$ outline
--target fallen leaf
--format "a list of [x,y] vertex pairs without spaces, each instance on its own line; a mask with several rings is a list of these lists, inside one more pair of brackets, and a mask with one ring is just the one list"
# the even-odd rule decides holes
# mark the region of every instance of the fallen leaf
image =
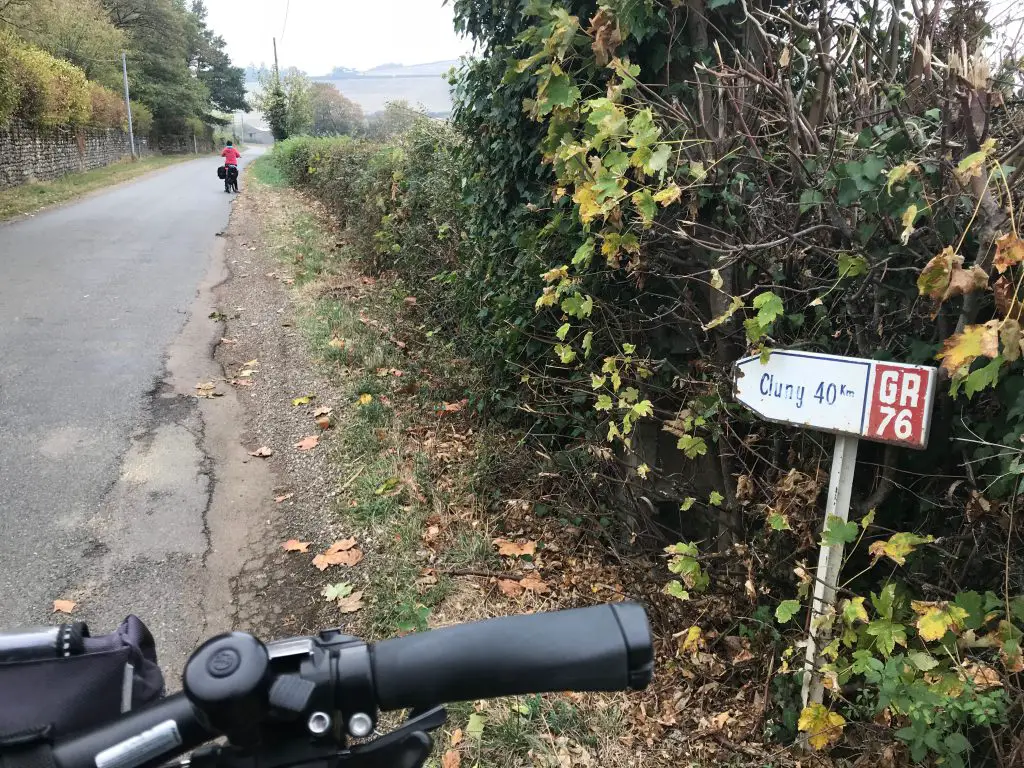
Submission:
[[258,367],[259,363],[258,359],[253,359],[243,364],[243,368],[251,368]]
[[76,608],[77,604],[75,601],[64,599],[57,599],[53,601],[53,613],[61,613],[70,614]]
[[295,539],[290,539],[282,544],[283,549],[288,552],[294,552],[307,553],[311,542],[302,542]]
[[256,371],[253,369],[242,369],[237,375],[241,378],[248,378],[252,376]]
[[336,338],[332,338],[328,343],[328,347],[338,350],[341,350],[345,348],[346,343],[344,339]]
[[479,742],[482,737],[483,730],[488,718],[480,713],[473,713],[469,718],[465,731],[467,736],[474,740]]
[[296,443],[294,447],[301,451],[306,451],[314,449],[319,444],[319,438],[315,436],[307,436],[298,443]]
[[239,387],[250,387],[254,384],[251,380],[239,379],[232,379],[230,383],[234,386]]
[[1003,686],[1001,678],[998,672],[993,668],[987,665],[973,662],[964,665],[962,672],[966,679],[972,682],[978,691],[983,691]]
[[275,497],[275,503],[281,503],[293,497],[295,493],[288,493],[283,495]]
[[417,304],[417,299],[413,296],[408,296],[403,299],[405,306],[413,306]]
[[461,760],[460,753],[456,750],[448,750],[443,756],[441,764],[443,768],[460,768]]
[[505,595],[509,597],[518,597],[523,593],[524,589],[518,580],[506,579],[499,579],[497,583],[499,590]]
[[456,746],[462,741],[463,737],[463,732],[461,728],[456,728],[454,732],[451,734],[450,743],[452,747]]
[[266,446],[263,446],[257,450],[249,453],[251,454],[248,455],[261,458],[267,458],[271,457],[274,453],[272,449]]
[[347,597],[353,593],[353,586],[347,582],[341,582],[334,584],[329,584],[324,587],[321,593],[328,601],[333,601]]
[[348,596],[337,601],[338,608],[342,614],[352,613],[360,610],[363,606],[362,600],[363,592],[357,591]]
[[999,273],[1002,274],[1010,267],[1024,261],[1024,241],[1020,240],[1015,234],[1006,234],[996,240],[996,252],[993,264]]
[[530,574],[519,582],[520,586],[524,589],[539,594],[545,594],[550,592],[550,589],[547,584],[540,579],[536,574]]
[[213,382],[196,383],[196,396],[199,398],[214,398],[223,396],[223,393],[216,392],[216,384]]
[[332,408],[325,406],[320,406],[314,410],[313,414],[314,418],[317,418],[325,416],[329,416],[333,412]]
[[710,720],[712,730],[721,730],[733,719],[729,712],[726,711],[713,716]]
[[350,538],[336,541],[326,550],[325,554],[330,555],[350,550],[355,546],[357,542],[355,538]]
[[327,416],[322,416],[315,420],[316,425],[322,430],[326,430],[331,428],[332,424],[330,418]]
[[521,544],[501,538],[497,538],[492,542],[498,549],[498,554],[504,556],[519,557],[527,555],[533,556],[536,552],[536,541],[528,541]]
[[446,402],[442,404],[441,410],[448,413],[461,411],[468,402],[465,398],[458,402],[448,403]]
[[332,566],[340,565],[351,567],[359,563],[363,558],[363,551],[354,548],[346,551],[320,554],[314,557],[313,564],[318,570],[322,571]]
[[311,394],[293,398],[292,403],[293,407],[308,405],[312,399],[316,397],[315,395]]

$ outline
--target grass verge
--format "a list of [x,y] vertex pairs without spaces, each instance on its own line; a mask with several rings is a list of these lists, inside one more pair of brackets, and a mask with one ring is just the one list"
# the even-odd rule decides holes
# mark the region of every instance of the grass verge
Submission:
[[[287,189],[269,156],[249,166],[247,192],[259,208],[266,241],[278,259],[278,275],[293,288],[301,329],[312,354],[333,384],[332,403],[348,403],[333,413],[334,431],[329,442],[335,478],[334,512],[358,538],[367,558],[362,570],[364,607],[355,617],[358,631],[369,640],[493,616],[556,607],[546,587],[533,591],[519,586],[540,571],[543,556],[500,557],[493,539],[524,532],[507,530],[489,511],[498,492],[491,482],[494,464],[511,460],[516,443],[477,421],[464,406],[466,370],[455,349],[431,331],[409,288],[397,280],[366,276],[350,256],[345,237],[316,208]],[[456,752],[462,765],[499,768],[527,765],[637,765],[622,745],[626,727],[618,697],[568,694],[526,697],[452,705],[448,729],[438,735],[434,766],[458,764],[449,752]],[[526,509],[520,501],[499,502]],[[337,618],[325,614],[324,626]]]
[[99,189],[132,179],[144,174],[194,157],[194,156],[150,156],[136,162],[122,161],[100,168],[79,173],[74,173],[52,181],[32,183],[0,191],[0,221],[36,211],[42,208],[66,202]]

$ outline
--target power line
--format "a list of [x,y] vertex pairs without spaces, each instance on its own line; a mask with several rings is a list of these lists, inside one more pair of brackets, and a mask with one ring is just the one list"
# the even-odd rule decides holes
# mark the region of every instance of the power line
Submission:
[[288,18],[290,7],[290,0],[286,0],[286,8],[282,27],[281,38],[283,44],[285,37],[285,33],[287,26]]

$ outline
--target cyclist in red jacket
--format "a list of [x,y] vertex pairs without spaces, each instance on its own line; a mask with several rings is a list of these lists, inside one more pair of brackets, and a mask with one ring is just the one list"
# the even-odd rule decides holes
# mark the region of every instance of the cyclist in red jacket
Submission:
[[238,160],[242,154],[234,147],[232,142],[228,141],[221,154],[225,161],[225,192],[233,191],[238,193]]

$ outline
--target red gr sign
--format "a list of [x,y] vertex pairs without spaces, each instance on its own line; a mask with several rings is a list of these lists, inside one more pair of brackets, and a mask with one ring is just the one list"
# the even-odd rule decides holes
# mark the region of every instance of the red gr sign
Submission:
[[867,408],[867,428],[862,436],[866,439],[901,444],[908,447],[923,448],[927,445],[929,423],[934,393],[936,369],[928,367],[875,362],[872,367]]

